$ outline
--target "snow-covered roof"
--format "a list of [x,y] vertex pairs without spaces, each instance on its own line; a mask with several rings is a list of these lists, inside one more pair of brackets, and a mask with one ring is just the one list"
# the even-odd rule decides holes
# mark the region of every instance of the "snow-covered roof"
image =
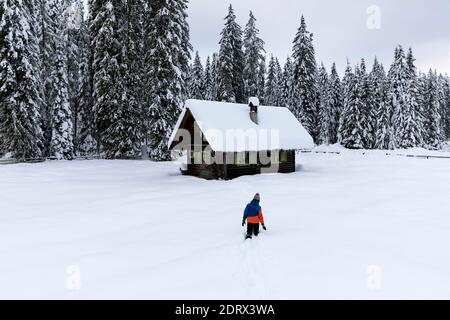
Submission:
[[289,110],[283,107],[258,106],[258,124],[254,123],[249,116],[250,110],[248,104],[242,104],[197,100],[187,100],[169,141],[169,147],[173,148],[174,141],[178,141],[183,120],[190,111],[195,121],[213,150],[220,152],[231,152],[252,151],[306,149],[314,147],[314,143],[312,137]]
[[249,104],[252,103],[254,107],[255,106],[259,106],[260,104],[260,102],[258,98],[256,97],[250,97],[249,100]]

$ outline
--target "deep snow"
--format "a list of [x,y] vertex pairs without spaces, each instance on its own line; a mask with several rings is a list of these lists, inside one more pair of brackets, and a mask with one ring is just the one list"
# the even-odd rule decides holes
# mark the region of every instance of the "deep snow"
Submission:
[[[384,155],[381,151],[363,155],[359,152],[345,152],[341,154],[302,154],[298,156],[299,171],[293,174],[244,177],[231,181],[208,181],[179,175],[176,163],[153,163],[145,161],[66,161],[0,166],[0,298],[114,298],[247,299],[270,298],[450,298],[450,198],[449,193],[450,159],[419,159]],[[241,225],[242,210],[255,192],[259,192],[268,230],[258,238],[245,242]],[[80,284],[79,291],[67,285],[78,279]]]

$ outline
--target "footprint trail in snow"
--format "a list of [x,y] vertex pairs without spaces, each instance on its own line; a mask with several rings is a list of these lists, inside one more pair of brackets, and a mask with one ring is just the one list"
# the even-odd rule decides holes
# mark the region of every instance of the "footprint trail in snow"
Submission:
[[260,239],[256,238],[245,240],[241,247],[241,258],[243,274],[244,279],[246,287],[247,293],[250,299],[267,299],[267,293],[264,281],[263,274],[263,267],[261,258],[260,245]]

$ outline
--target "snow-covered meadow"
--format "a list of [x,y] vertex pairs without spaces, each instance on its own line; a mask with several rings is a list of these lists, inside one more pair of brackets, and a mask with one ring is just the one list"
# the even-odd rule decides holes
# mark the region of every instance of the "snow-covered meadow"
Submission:
[[[0,166],[0,298],[60,298],[64,299],[93,298],[209,299],[384,298],[450,298],[450,159],[420,159],[386,155],[380,152],[345,151],[341,154],[300,154],[297,159],[299,170],[293,174],[244,177],[231,181],[209,181],[179,175],[177,163],[154,163],[146,161],[93,161],[51,162]],[[241,224],[242,210],[255,193],[259,191],[268,229],[259,238],[244,242]]]

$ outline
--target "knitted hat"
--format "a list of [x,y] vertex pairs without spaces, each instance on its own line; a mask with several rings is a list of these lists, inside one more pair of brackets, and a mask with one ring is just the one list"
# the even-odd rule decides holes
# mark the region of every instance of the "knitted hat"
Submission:
[[260,201],[260,194],[258,193],[256,193],[253,199],[254,200]]

